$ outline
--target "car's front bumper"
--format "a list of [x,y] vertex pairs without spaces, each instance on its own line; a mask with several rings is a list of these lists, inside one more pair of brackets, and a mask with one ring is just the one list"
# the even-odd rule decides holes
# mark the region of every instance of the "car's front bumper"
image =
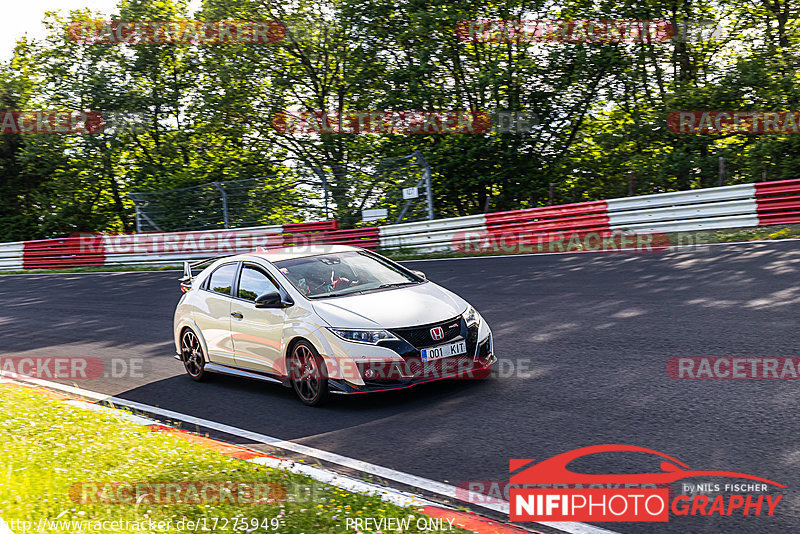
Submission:
[[400,357],[387,361],[371,360],[355,362],[355,381],[349,377],[329,378],[329,386],[332,393],[351,394],[402,389],[437,380],[468,380],[485,378],[489,373],[491,367],[497,360],[493,348],[493,340],[491,332],[477,343],[477,329],[473,336],[466,335],[467,353],[462,355],[425,362],[421,360],[420,351],[406,343],[393,347]]

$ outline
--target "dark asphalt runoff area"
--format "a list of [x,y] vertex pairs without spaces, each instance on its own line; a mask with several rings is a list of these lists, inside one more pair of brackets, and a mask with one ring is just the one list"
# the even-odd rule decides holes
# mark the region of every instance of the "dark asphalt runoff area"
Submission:
[[[665,363],[674,357],[800,357],[800,241],[699,247],[663,253],[565,254],[406,262],[410,268],[423,270],[431,280],[460,294],[477,308],[493,329],[499,367],[488,380],[429,384],[410,390],[365,396],[337,397],[318,410],[302,405],[288,388],[238,378],[218,377],[204,384],[191,381],[173,355],[172,318],[180,294],[176,272],[153,272],[0,276],[0,356],[90,356],[119,362],[143,360],[140,375],[71,382],[79,387],[193,415],[454,485],[467,481],[507,481],[509,458],[544,459],[579,447],[613,443],[644,446],[672,456],[694,469],[736,471],[777,481],[787,486],[773,516],[723,517],[671,516],[668,523],[604,523],[600,526],[623,533],[757,533],[800,532],[800,380],[678,380],[668,377]],[[613,453],[570,466],[588,473],[626,473],[659,472],[659,462],[643,454]],[[701,478],[686,482],[730,482],[725,479]]]

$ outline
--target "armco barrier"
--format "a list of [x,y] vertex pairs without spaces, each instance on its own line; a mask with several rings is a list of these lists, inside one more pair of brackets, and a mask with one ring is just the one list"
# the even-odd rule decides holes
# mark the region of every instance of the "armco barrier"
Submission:
[[486,214],[487,234],[496,239],[506,235],[518,236],[515,241],[521,245],[551,239],[558,233],[569,233],[584,234],[590,232],[602,232],[609,229],[609,218],[605,201],[595,201],[590,202]]
[[756,214],[755,189],[753,183],[731,186],[679,192],[675,192],[607,200],[610,225],[611,229],[627,229],[637,231],[650,231],[673,232],[756,226],[760,223]]
[[10,243],[0,244],[0,271],[4,271],[21,269],[23,264],[23,256],[24,242],[14,242]]
[[626,230],[642,232],[674,232],[800,223],[800,180],[738,185],[597,201],[385,226],[339,230],[336,221],[328,221],[224,230],[123,235],[89,235],[64,238],[0,244],[0,270],[71,267],[92,265],[139,264],[163,265],[174,264],[186,259],[197,259],[249,251],[259,246],[268,247],[321,244],[345,244],[375,249],[427,252],[462,250],[465,243],[483,238],[494,239],[512,235],[517,243],[530,243],[565,234],[585,235],[593,232],[606,235],[609,231]]
[[755,184],[757,211],[760,224],[783,224],[800,223],[800,180],[789,180],[785,181],[761,183]]
[[[22,268],[27,269],[47,269],[104,265],[107,259],[106,255],[105,236],[87,235],[88,236],[43,240],[28,241],[24,243]],[[126,236],[126,238],[131,239],[135,236]]]
[[252,251],[257,247],[274,248],[295,245],[330,244],[345,244],[374,249],[380,245],[378,230],[374,227],[351,230],[339,230],[337,221],[321,222],[201,231],[161,233],[86,235],[58,239],[31,241],[18,244],[0,245],[8,247],[15,245],[19,248],[19,253],[4,264],[0,263],[0,269],[47,269],[82,266],[111,265],[171,265],[186,260],[193,260]]
[[474,215],[463,217],[407,223],[378,227],[380,238],[380,246],[385,249],[434,252],[451,250],[453,242],[458,239],[459,233],[470,232],[486,232],[486,215]]

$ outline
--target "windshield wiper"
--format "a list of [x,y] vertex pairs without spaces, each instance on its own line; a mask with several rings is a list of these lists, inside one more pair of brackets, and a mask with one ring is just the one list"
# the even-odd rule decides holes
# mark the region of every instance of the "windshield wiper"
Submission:
[[420,282],[412,281],[409,281],[405,282],[387,284],[383,284],[374,289],[379,289],[395,287],[399,287],[409,285],[414,285],[419,283]]
[[387,284],[383,284],[376,287],[361,289],[361,290],[338,292],[319,294],[311,296],[307,296],[307,298],[312,299],[334,297],[361,294],[378,290],[383,289],[411,285],[415,285],[421,282],[409,281],[405,282]]

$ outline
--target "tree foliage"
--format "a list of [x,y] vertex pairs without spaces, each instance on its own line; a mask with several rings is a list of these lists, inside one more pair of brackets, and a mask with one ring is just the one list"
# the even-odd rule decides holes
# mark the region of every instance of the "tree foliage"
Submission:
[[[81,135],[8,134],[0,136],[0,240],[15,240],[58,236],[87,231],[133,231],[135,213],[127,192],[160,190],[239,180],[258,180],[261,199],[247,216],[262,222],[296,222],[310,216],[303,206],[320,201],[321,187],[294,187],[298,176],[326,176],[335,217],[345,228],[358,223],[361,209],[396,202],[391,172],[378,179],[371,162],[387,161],[421,150],[433,169],[437,216],[454,216],[545,205],[553,183],[557,203],[626,196],[632,184],[636,195],[717,185],[718,158],[726,158],[726,183],[797,178],[800,140],[796,135],[681,135],[668,130],[666,117],[675,110],[798,110],[798,23],[789,0],[648,0],[641,2],[514,0],[301,0],[289,4],[264,0],[205,0],[198,13],[189,13],[185,0],[120,0],[115,20],[224,20],[281,21],[288,32],[277,44],[82,44],[68,38],[66,24],[99,18],[88,10],[72,12],[67,21],[48,14],[49,38],[34,42],[19,41],[13,59],[0,66],[0,108],[7,109],[88,109],[118,119],[100,133]],[[337,134],[297,135],[274,128],[275,115],[285,110],[336,111],[388,110],[518,112],[535,115],[537,123],[523,132],[462,134]],[[675,28],[689,28],[689,34],[666,42],[476,42],[459,39],[455,28],[463,20],[582,19],[671,20]]]

